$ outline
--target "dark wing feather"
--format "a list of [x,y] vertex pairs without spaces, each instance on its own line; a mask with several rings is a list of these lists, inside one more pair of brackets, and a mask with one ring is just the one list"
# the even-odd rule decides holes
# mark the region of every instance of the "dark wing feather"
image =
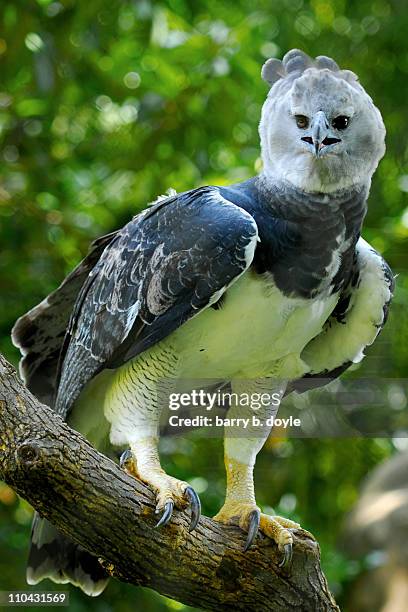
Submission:
[[216,300],[235,279],[246,270],[252,259],[257,237],[257,227],[251,215],[222,197],[217,188],[204,187],[166,199],[135,218],[116,235],[90,274],[78,297],[66,339],[56,408],[60,414],[65,415],[85,384],[102,369],[117,367],[163,339],[186,321]]
[[93,242],[87,256],[72,272],[63,282],[60,286],[38,305],[18,319],[12,330],[12,340],[24,355],[20,362],[20,373],[28,388],[44,403],[51,405],[55,394],[55,384],[59,354],[65,336],[75,300],[90,271],[95,265],[104,249],[115,238],[115,233],[111,233],[100,238]]
[[[356,247],[349,283],[340,294],[337,304],[327,321],[320,335],[314,338],[305,349],[307,363],[312,357],[312,372],[306,374],[301,378],[290,382],[287,388],[286,395],[292,391],[300,393],[323,386],[337,378],[353,364],[360,361],[363,356],[363,350],[373,342],[386,323],[395,286],[395,280],[391,269],[381,255],[360,237]],[[311,351],[307,356],[309,347],[313,347]],[[319,357],[320,353],[324,354],[323,358]]]

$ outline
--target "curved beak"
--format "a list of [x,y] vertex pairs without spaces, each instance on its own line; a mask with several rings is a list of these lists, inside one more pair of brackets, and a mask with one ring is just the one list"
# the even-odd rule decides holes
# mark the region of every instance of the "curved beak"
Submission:
[[320,151],[323,146],[323,142],[326,137],[328,133],[329,125],[326,117],[323,111],[318,111],[313,119],[311,130],[311,135],[313,142],[316,157],[318,156]]
[[302,140],[312,145],[315,156],[319,157],[322,151],[327,146],[342,141],[338,138],[330,136],[330,126],[325,114],[323,111],[318,111],[313,118],[310,131],[310,136],[302,137]]

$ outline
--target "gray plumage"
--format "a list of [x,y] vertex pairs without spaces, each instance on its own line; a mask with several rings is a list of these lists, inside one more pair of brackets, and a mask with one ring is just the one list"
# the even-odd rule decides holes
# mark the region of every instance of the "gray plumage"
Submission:
[[111,233],[103,237],[99,238],[92,243],[88,254],[85,258],[67,277],[60,286],[39,304],[17,320],[12,331],[12,339],[23,355],[19,365],[20,374],[29,390],[45,404],[52,406],[55,399],[56,383],[60,352],[65,337],[75,301],[90,272],[93,268],[106,247],[114,237],[116,233]]
[[[369,185],[370,179],[385,151],[385,129],[380,113],[354,73],[348,70],[339,70],[336,63],[328,57],[320,56],[314,61],[301,51],[292,49],[280,62],[274,58],[266,62],[262,70],[263,78],[272,86],[263,107],[260,128],[262,154],[264,166],[263,175],[271,182],[285,180],[306,192],[331,192],[361,184]],[[319,163],[308,154],[309,145],[303,138],[313,137],[314,117],[323,109],[328,121],[326,135],[331,138],[340,138],[341,142],[337,143],[335,155],[332,146],[322,148]],[[329,124],[338,116],[347,116],[350,123],[348,129],[339,131]],[[310,123],[302,132],[301,139],[294,119],[298,114],[310,118]]]

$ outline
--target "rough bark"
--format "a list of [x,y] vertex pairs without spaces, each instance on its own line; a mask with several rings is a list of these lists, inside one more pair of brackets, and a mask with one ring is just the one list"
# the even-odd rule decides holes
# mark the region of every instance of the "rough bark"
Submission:
[[237,528],[223,526],[203,516],[196,530],[190,534],[187,529],[189,521],[188,512],[175,511],[171,523],[163,529],[153,529],[157,518],[154,514],[154,495],[145,485],[123,472],[114,462],[98,452],[77,432],[71,429],[52,410],[38,402],[20,382],[13,368],[0,355],[0,477],[64,533],[100,558],[102,563],[114,578],[137,585],[143,585],[189,605],[210,610],[303,611],[338,611],[320,567],[319,545],[300,530],[294,532],[294,558],[290,572],[279,569],[280,554],[272,542],[260,536],[249,552],[243,554],[244,534]]

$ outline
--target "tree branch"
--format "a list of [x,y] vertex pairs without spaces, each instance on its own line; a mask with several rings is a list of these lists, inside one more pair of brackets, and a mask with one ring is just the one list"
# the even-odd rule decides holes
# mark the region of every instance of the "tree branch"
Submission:
[[223,526],[203,516],[196,530],[190,534],[187,529],[189,520],[187,512],[175,512],[170,524],[162,529],[153,529],[157,518],[154,514],[154,496],[148,487],[125,473],[112,461],[98,452],[77,432],[71,429],[49,408],[39,403],[21,383],[11,365],[0,355],[0,477],[65,534],[99,557],[111,575],[125,582],[148,587],[184,603],[211,610],[302,611],[338,611],[321,570],[319,546],[300,530],[294,531],[294,558],[290,572],[284,572],[277,566],[281,556],[275,544],[259,535],[256,544],[246,553],[242,552],[245,536],[238,528]]

